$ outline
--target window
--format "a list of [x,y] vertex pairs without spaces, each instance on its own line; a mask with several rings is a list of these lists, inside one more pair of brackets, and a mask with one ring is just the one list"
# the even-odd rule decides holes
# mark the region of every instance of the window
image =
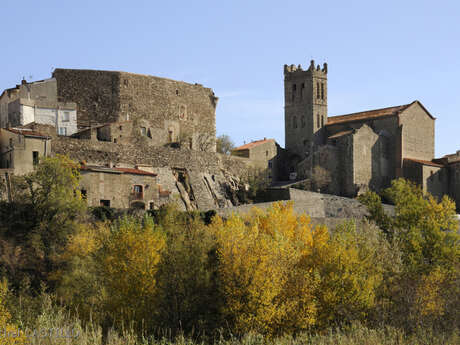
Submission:
[[119,128],[120,131],[124,128],[120,125]]
[[133,195],[134,199],[143,199],[143,186],[141,185],[134,185],[133,188]]
[[173,141],[173,132],[174,131],[170,130],[168,132],[168,139],[171,144]]
[[59,127],[58,132],[58,134],[62,136],[66,136],[67,134],[67,128],[65,127]]
[[293,128],[297,128],[297,119],[295,115],[293,118]]
[[101,199],[100,202],[100,206],[105,207],[110,207],[110,200]]
[[115,137],[114,139],[114,143],[117,143],[117,139]]
[[269,161],[268,164],[268,168],[270,168],[270,170],[273,166],[273,165],[272,161]]
[[305,117],[306,116],[302,116],[301,119],[301,127],[304,128],[306,124]]
[[321,99],[324,100],[324,83],[321,83]]
[[293,84],[292,87],[292,101],[296,100],[295,99],[296,91],[296,84]]
[[320,126],[320,116],[321,115],[317,114],[317,123],[318,129]]
[[79,192],[81,192],[82,199],[85,199],[86,201],[87,197],[87,190],[83,189]]
[[69,122],[70,120],[70,112],[66,111],[63,114],[63,116],[62,121],[65,122]]
[[178,97],[179,94],[179,90],[177,88],[175,92]]
[[146,127],[142,127],[140,128],[141,134],[142,136],[146,136],[147,132],[147,128]]
[[317,85],[317,97],[319,100],[320,96],[320,84],[318,81],[316,87]]
[[37,151],[33,151],[32,154],[33,161],[33,165],[38,165],[39,161],[39,152]]
[[303,98],[304,88],[305,90],[305,85],[303,82],[301,85],[300,96],[301,100]]
[[13,145],[13,140],[11,137],[9,140],[9,145],[12,149]]
[[321,120],[321,127],[325,126],[324,125],[324,118],[322,115]]
[[154,206],[155,208],[154,203],[155,202],[149,202],[149,208],[150,210],[154,210]]
[[266,157],[268,157],[269,151],[266,151]]

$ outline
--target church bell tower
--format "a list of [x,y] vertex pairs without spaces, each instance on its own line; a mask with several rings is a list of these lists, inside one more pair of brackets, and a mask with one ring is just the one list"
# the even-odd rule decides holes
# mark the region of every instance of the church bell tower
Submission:
[[319,65],[315,67],[315,62],[312,60],[307,70],[302,69],[301,65],[284,65],[285,116],[285,148],[291,152],[298,155],[301,160],[311,155],[314,147],[324,142],[324,126],[327,121],[327,63],[324,63],[322,69]]

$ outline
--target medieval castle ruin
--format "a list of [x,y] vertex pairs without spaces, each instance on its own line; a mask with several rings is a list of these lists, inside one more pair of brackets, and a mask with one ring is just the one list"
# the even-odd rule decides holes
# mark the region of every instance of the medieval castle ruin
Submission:
[[41,157],[53,154],[64,154],[81,163],[81,190],[91,206],[103,205],[119,208],[155,208],[176,199],[183,209],[214,209],[238,204],[235,193],[241,186],[240,179],[242,172],[258,170],[269,183],[311,177],[315,167],[322,167],[331,177],[326,189],[327,193],[351,197],[367,188],[378,190],[387,187],[392,179],[399,177],[411,179],[436,196],[449,195],[460,205],[460,152],[438,159],[434,157],[435,119],[418,100],[405,105],[338,116],[327,116],[327,63],[321,68],[312,62],[306,71],[300,66],[284,66],[285,105],[285,149],[281,148],[273,139],[264,139],[237,147],[230,156],[216,153],[215,112],[218,100],[213,91],[198,84],[192,84],[156,77],[123,72],[88,70],[56,69],[50,79],[32,82],[23,81],[15,87],[4,90],[0,97],[0,166],[5,184],[11,174],[24,174],[33,170]]

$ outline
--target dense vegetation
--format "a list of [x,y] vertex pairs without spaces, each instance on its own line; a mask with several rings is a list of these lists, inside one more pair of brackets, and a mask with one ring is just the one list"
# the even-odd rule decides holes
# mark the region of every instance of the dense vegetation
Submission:
[[[380,196],[371,192],[360,197],[370,210],[369,222],[358,223],[348,222],[334,229],[312,225],[307,216],[294,214],[291,204],[278,203],[266,212],[255,208],[248,215],[233,215],[226,220],[206,214],[178,212],[172,204],[144,216],[123,215],[118,217],[109,210],[89,210],[77,189],[79,179],[77,166],[64,156],[44,159],[35,172],[14,182],[13,201],[0,204],[0,273],[3,279],[0,285],[0,342],[10,344],[40,343],[45,344],[181,344],[219,343],[226,344],[457,344],[460,304],[459,243],[454,203],[446,197],[439,202],[407,181],[397,180],[381,195],[395,204],[395,217],[388,217],[383,211]],[[78,336],[67,338],[53,336],[25,338],[28,330],[73,329]],[[24,338],[6,335],[19,328]]]

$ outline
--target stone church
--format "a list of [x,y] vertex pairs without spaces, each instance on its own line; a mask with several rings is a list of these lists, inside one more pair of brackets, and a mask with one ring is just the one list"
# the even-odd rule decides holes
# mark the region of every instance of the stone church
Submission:
[[312,61],[308,69],[293,65],[284,65],[285,113],[285,147],[289,156],[289,170],[297,173],[297,178],[305,178],[310,176],[315,166],[321,166],[331,174],[331,182],[328,187],[328,193],[352,197],[365,188],[379,190],[388,187],[393,179],[400,177],[411,179],[432,194],[439,197],[448,193],[460,206],[460,152],[435,160],[435,117],[417,100],[408,104],[336,116],[328,116],[327,107],[327,79],[328,67],[326,63],[321,67]]

